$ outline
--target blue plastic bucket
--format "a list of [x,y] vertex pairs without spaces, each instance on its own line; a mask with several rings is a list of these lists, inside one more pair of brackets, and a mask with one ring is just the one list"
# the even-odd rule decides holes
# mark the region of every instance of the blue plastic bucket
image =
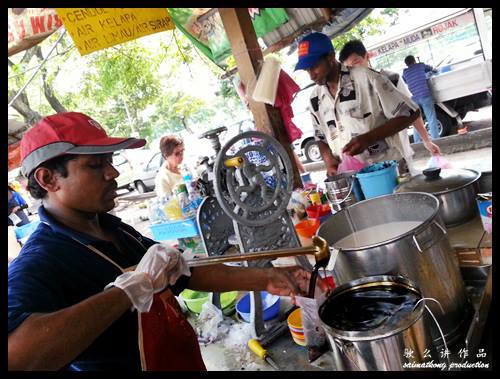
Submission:
[[362,169],[356,174],[365,198],[368,199],[379,196],[388,194],[392,194],[394,189],[397,185],[397,162],[393,160],[376,163],[368,166]]

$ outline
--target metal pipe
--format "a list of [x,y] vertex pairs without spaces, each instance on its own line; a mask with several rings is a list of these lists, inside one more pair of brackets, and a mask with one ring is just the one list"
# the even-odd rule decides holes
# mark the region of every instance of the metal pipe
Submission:
[[195,267],[219,264],[224,263],[246,261],[250,261],[262,259],[269,259],[283,257],[288,257],[306,255],[314,255],[317,263],[326,261],[326,266],[330,257],[330,252],[326,242],[322,237],[313,236],[313,245],[305,247],[301,247],[268,251],[252,252],[244,253],[235,255],[219,256],[215,256],[203,258],[198,258],[187,261],[189,267]]

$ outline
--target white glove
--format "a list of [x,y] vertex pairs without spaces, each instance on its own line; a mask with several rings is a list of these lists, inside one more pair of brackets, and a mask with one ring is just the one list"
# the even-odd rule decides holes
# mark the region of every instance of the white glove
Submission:
[[165,289],[169,284],[173,285],[178,279],[182,275],[190,276],[190,271],[188,265],[179,251],[169,246],[161,244],[155,244],[149,248],[139,263],[134,271],[124,273],[117,277],[115,281],[107,285],[105,289],[114,286],[123,290],[130,299],[133,305],[139,312],[149,312],[153,301],[153,295]]

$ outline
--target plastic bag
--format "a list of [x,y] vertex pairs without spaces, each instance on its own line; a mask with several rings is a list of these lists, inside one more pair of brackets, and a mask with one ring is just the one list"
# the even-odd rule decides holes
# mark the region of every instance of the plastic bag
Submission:
[[301,190],[297,190],[292,192],[287,208],[289,211],[291,216],[296,219],[297,222],[303,219],[307,216],[306,209],[309,205],[309,202],[306,195]]
[[328,345],[325,331],[321,325],[318,312],[319,306],[318,300],[304,297],[296,296],[296,303],[300,308],[305,341],[308,348],[309,356],[309,363],[315,360],[328,350]]
[[453,168],[453,166],[450,162],[440,155],[432,155],[427,164],[427,168],[432,168],[451,169]]
[[339,174],[343,172],[350,171],[358,171],[365,167],[366,165],[354,157],[343,153],[342,158],[342,162],[338,165],[337,172]]
[[218,329],[219,325],[223,320],[223,315],[221,310],[209,301],[202,304],[202,310],[198,318],[200,326],[198,332],[199,336],[203,339],[207,341],[208,343],[213,342],[217,339],[218,335]]

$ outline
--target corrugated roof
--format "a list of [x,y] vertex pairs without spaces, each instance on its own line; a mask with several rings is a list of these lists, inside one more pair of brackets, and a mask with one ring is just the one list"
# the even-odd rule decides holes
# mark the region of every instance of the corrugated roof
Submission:
[[293,44],[303,35],[313,31],[320,31],[333,38],[348,31],[371,12],[375,8],[285,8],[289,17],[289,21],[281,26],[277,29],[265,35],[262,39],[266,47],[265,53],[282,49],[287,46]]
[[321,8],[285,8],[289,17],[289,21],[281,26],[277,29],[265,35],[263,38],[264,44],[268,47],[280,41],[298,31],[304,26],[308,26],[316,22],[324,20],[323,23],[329,22],[324,16]]

